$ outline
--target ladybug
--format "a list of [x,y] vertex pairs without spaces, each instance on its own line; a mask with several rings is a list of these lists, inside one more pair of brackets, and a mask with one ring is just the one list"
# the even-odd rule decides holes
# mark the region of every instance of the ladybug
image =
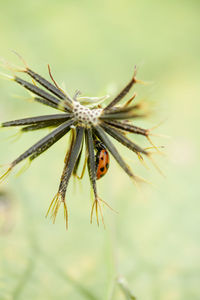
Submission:
[[109,166],[109,154],[104,144],[98,140],[95,140],[95,145],[94,145],[97,152],[96,153],[95,159],[96,161],[96,178],[97,180],[101,178],[107,173]]

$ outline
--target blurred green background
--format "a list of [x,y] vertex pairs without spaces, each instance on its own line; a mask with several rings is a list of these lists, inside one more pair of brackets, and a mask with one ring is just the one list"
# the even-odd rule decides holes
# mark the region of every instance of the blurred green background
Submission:
[[[171,139],[159,138],[152,138],[156,145],[165,145],[166,158],[155,154],[155,159],[167,178],[162,178],[151,165],[149,170],[145,170],[134,155],[119,145],[119,148],[135,172],[154,183],[157,187],[143,186],[139,193],[129,179],[112,159],[108,174],[98,183],[99,195],[118,211],[117,215],[105,207],[104,212],[106,229],[89,223],[91,205],[89,184],[87,176],[75,185],[72,180],[66,196],[69,212],[69,229],[66,233],[61,210],[54,225],[44,217],[51,200],[57,191],[67,144],[65,138],[34,162],[28,171],[17,179],[12,175],[0,187],[0,300],[22,299],[69,299],[110,300],[133,299],[128,293],[128,289],[140,300],[169,300],[200,299],[199,284],[200,280],[199,201],[199,160],[200,58],[200,2],[196,0],[154,1],[143,0],[93,1],[60,0],[56,1],[1,1],[0,20],[0,56],[13,63],[20,65],[20,61],[9,51],[13,49],[20,53],[32,68],[40,74],[47,77],[47,62],[51,65],[54,76],[72,95],[76,89],[80,89],[84,95],[101,96],[109,93],[113,96],[127,83],[131,76],[135,63],[139,68],[138,77],[150,84],[136,86],[137,99],[146,99],[155,111],[151,119],[136,123],[150,128],[163,119],[168,119],[155,132],[170,135]],[[1,78],[0,83],[1,96],[0,107],[0,120],[3,121],[30,116],[51,113],[52,110],[25,100],[28,95],[22,88]],[[0,164],[8,163],[47,132],[25,134],[15,142],[8,140],[17,131],[14,129],[0,129]],[[148,145],[147,141],[136,139],[143,145]],[[2,69],[3,73],[10,73]]]

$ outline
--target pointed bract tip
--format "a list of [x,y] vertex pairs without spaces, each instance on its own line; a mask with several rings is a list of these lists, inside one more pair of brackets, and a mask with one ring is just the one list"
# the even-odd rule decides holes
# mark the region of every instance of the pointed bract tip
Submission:
[[0,176],[0,183],[2,183],[7,177],[10,173],[13,167],[12,166],[11,164],[8,169]]
[[66,230],[68,230],[68,213],[67,206],[65,202],[63,202],[64,210],[64,217],[66,226]]
[[150,157],[149,157],[152,163],[155,168],[164,179],[166,179],[166,176],[163,172],[158,166],[153,159],[151,155]]

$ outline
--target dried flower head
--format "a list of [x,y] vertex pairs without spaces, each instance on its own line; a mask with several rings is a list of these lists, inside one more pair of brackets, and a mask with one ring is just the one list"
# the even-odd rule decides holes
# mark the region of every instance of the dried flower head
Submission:
[[72,175],[77,175],[77,171],[84,145],[86,146],[84,170],[87,163],[89,176],[94,196],[94,200],[91,212],[91,223],[94,209],[96,213],[97,222],[99,225],[98,214],[98,208],[103,221],[103,216],[101,207],[101,203],[109,205],[98,196],[97,189],[96,180],[102,177],[107,171],[109,163],[109,154],[111,154],[120,166],[134,182],[143,180],[135,175],[124,160],[109,137],[110,136],[128,148],[136,154],[140,160],[143,160],[143,155],[151,159],[151,153],[136,144],[127,137],[127,133],[132,133],[144,136],[152,144],[150,139],[151,129],[146,129],[138,127],[132,124],[131,120],[143,116],[140,104],[132,104],[136,94],[124,104],[120,106],[119,103],[127,94],[134,85],[139,82],[136,78],[136,68],[130,81],[120,93],[111,101],[106,106],[103,102],[109,97],[81,97],[79,91],[72,97],[57,85],[48,66],[50,76],[53,82],[53,84],[48,81],[28,67],[23,60],[25,67],[22,69],[14,69],[12,66],[12,71],[25,73],[32,78],[32,83],[26,81],[15,75],[9,77],[9,79],[19,84],[31,92],[33,99],[41,104],[46,105],[61,112],[57,114],[39,116],[15,120],[1,123],[1,127],[21,126],[21,132],[28,132],[46,128],[52,128],[51,132],[15,159],[9,166],[7,170],[0,178],[1,182],[11,171],[15,166],[26,159],[31,162],[67,134],[71,134],[70,144],[64,162],[64,166],[58,190],[50,205],[47,215],[50,213],[54,223],[60,205],[63,204],[66,223],[68,227],[68,214],[65,196],[69,181]]

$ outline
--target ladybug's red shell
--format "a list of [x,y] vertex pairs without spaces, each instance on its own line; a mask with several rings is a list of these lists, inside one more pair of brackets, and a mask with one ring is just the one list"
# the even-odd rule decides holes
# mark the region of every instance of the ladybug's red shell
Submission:
[[109,156],[108,152],[105,148],[97,151],[96,156],[96,170],[97,168],[96,174],[96,178],[97,180],[104,176],[107,172],[109,167]]

